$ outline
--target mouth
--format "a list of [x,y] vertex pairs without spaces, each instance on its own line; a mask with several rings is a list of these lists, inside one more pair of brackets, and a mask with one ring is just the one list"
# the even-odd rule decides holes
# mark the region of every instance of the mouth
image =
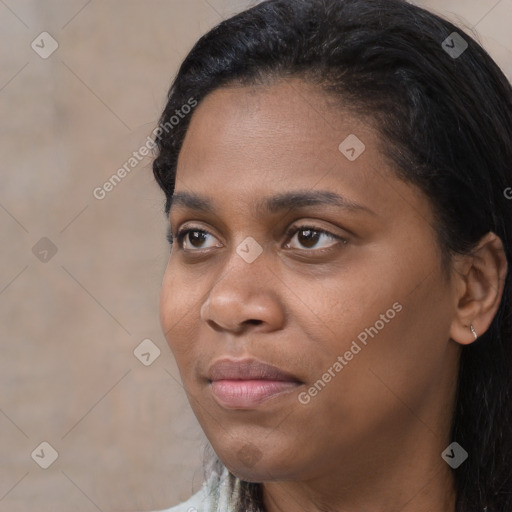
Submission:
[[272,365],[253,359],[236,360],[232,359],[222,359],[211,366],[207,375],[209,386],[214,398],[218,404],[227,409],[250,409],[258,407],[271,398],[287,395],[304,383],[291,374]]

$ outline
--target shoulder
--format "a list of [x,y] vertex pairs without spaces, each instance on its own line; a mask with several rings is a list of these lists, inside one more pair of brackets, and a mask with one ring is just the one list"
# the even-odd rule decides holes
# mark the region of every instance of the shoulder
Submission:
[[153,512],[235,512],[239,488],[239,482],[236,478],[233,486],[230,482],[230,475],[225,467],[221,475],[213,472],[200,490],[186,501],[167,509]]

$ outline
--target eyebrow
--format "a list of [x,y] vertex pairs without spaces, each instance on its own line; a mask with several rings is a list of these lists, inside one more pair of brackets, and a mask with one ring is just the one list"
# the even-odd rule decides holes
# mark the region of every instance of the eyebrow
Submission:
[[[257,202],[255,208],[257,212],[264,212],[270,214],[278,213],[284,210],[293,210],[309,206],[318,205],[332,205],[352,212],[363,211],[373,214],[376,214],[369,208],[330,191],[318,190],[320,191],[298,191],[288,192],[265,198]],[[210,198],[198,194],[186,192],[177,192],[171,197],[170,204],[170,210],[177,207],[185,208],[205,213],[215,213],[216,209]]]

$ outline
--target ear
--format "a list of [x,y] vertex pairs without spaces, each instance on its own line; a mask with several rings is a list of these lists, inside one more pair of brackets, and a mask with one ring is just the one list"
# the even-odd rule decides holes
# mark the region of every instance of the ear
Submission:
[[470,254],[457,257],[454,266],[456,301],[456,313],[452,321],[450,332],[451,339],[460,344],[467,345],[475,341],[475,336],[470,328],[472,324],[478,337],[486,332],[497,312],[502,297],[507,271],[507,262],[502,240],[495,234],[489,231],[479,242],[476,247]]

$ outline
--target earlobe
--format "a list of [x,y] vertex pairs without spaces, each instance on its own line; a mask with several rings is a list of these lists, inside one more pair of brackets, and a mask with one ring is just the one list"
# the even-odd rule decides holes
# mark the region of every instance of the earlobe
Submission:
[[502,240],[495,234],[489,231],[480,241],[472,252],[461,257],[456,264],[455,274],[456,284],[456,313],[453,319],[450,332],[451,339],[460,344],[467,345],[475,341],[488,330],[498,310],[502,296],[508,267]]
[[461,345],[468,345],[476,341],[480,336],[473,324],[465,325],[458,320],[459,319],[454,319],[450,333],[450,338]]

